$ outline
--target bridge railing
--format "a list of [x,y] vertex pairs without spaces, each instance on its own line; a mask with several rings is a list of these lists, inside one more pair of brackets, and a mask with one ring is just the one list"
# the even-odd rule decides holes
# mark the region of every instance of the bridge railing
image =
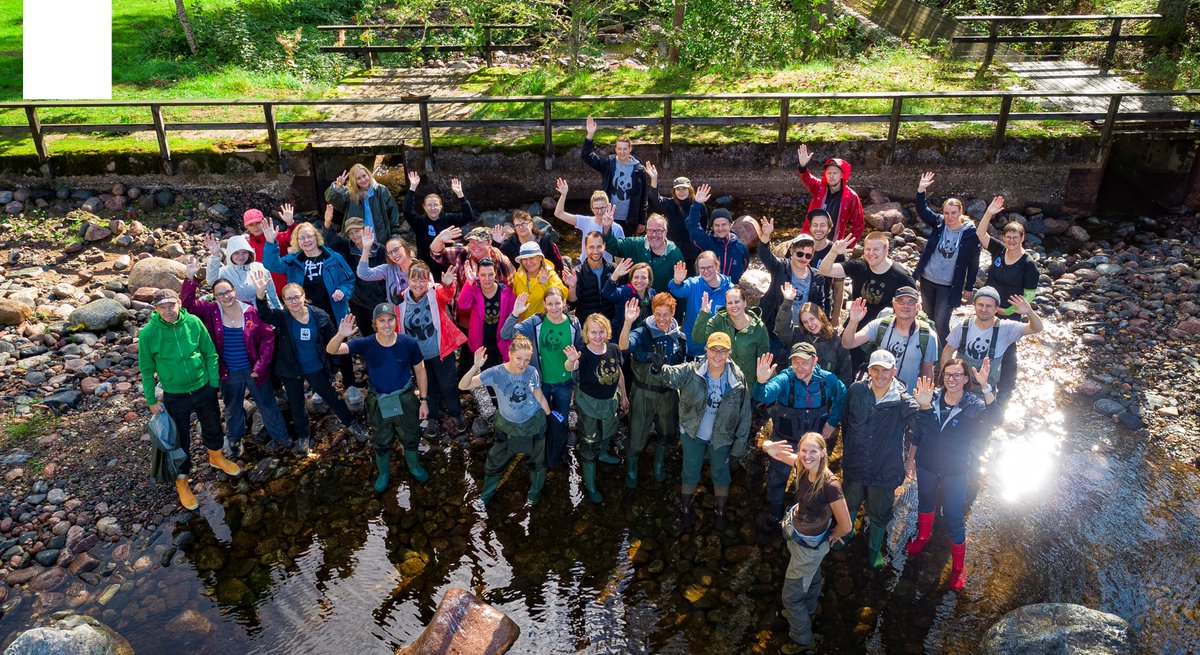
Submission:
[[[662,108],[648,116],[606,116],[597,111],[596,123],[609,127],[658,127],[661,131],[660,162],[670,159],[673,129],[682,126],[722,127],[755,126],[776,131],[774,164],[778,165],[788,147],[790,128],[797,125],[838,124],[886,124],[885,159],[891,162],[902,124],[934,121],[959,124],[993,122],[992,141],[994,158],[1005,144],[1012,121],[1063,121],[1099,126],[1098,159],[1108,149],[1118,122],[1133,122],[1150,130],[1161,129],[1164,121],[1189,131],[1200,116],[1200,89],[1184,90],[1145,90],[1116,92],[1052,93],[1041,91],[996,91],[720,94],[598,96],[414,97],[356,99],[95,101],[0,102],[0,112],[23,109],[27,125],[0,125],[0,134],[30,136],[46,176],[53,175],[46,135],[154,131],[165,173],[174,174],[167,134],[171,131],[265,130],[272,153],[283,173],[285,165],[279,138],[280,130],[310,130],[413,129],[419,133],[427,171],[434,168],[434,130],[462,128],[472,129],[519,128],[541,130],[546,170],[554,165],[555,129],[579,129],[583,124],[576,106],[570,117],[555,115],[555,106],[623,102]],[[277,108],[369,106],[416,106],[416,118],[358,119],[327,118],[280,121],[275,118]],[[146,111],[149,123],[42,123],[39,111],[114,107]],[[164,107],[255,108],[263,112],[261,121],[166,122],[163,115]],[[502,103],[526,109],[526,117],[491,118],[474,116],[435,118],[430,109],[442,105],[466,106],[477,110]],[[675,115],[677,103],[739,103],[775,108],[771,113],[732,115],[713,110],[705,115]],[[1103,111],[1054,110],[1035,104],[1039,99],[1093,97],[1107,108]],[[888,112],[802,113],[795,110],[831,100],[843,108],[857,102],[889,107]],[[1167,98],[1186,103],[1189,108],[1164,110],[1122,109],[1122,100]],[[961,103],[958,111],[914,111],[914,105],[936,100],[939,108]]]
[[[1122,34],[1124,23],[1129,20],[1148,21],[1162,19],[1162,14],[1116,14],[1112,15],[1031,15],[1015,16],[999,15],[957,16],[956,20],[963,22],[987,22],[988,36],[958,36],[951,38],[954,43],[987,43],[987,50],[977,73],[982,74],[991,65],[998,43],[1068,43],[1107,42],[1107,48],[1101,60],[1101,69],[1110,70],[1117,43],[1154,40],[1156,36],[1144,34]],[[1051,34],[999,35],[1000,26],[1007,23],[1064,22],[1112,22],[1108,34],[1075,35]]]
[[[530,30],[536,26],[529,24],[499,23],[473,24],[405,23],[401,24],[353,24],[317,26],[317,30],[338,32],[338,44],[318,47],[321,52],[342,53],[363,56],[365,65],[369,68],[373,66],[375,54],[389,52],[483,52],[488,67],[493,64],[493,53],[500,50],[511,52],[535,50],[537,46],[529,43],[495,43],[492,38],[494,31]],[[418,32],[425,35],[430,31],[456,31],[481,29],[481,43],[433,44],[381,44],[367,43],[346,45],[346,31],[358,31],[364,34],[379,32],[382,40],[396,40],[393,34],[397,32]]]

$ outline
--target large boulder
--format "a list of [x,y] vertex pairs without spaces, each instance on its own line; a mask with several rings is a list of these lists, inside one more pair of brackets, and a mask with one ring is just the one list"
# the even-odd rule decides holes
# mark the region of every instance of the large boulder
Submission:
[[72,614],[45,627],[34,628],[21,633],[4,652],[4,655],[133,655],[134,651],[129,642],[114,631],[90,616]]
[[760,226],[757,220],[750,216],[746,215],[736,219],[730,228],[737,236],[739,240],[749,248],[755,248],[759,243]]
[[1044,603],[1025,606],[1008,613],[988,631],[984,638],[980,652],[986,655],[1034,655],[1057,654],[1101,655],[1130,655],[1134,653],[1133,632],[1131,626],[1121,617],[1073,604]]
[[132,292],[144,287],[167,288],[180,292],[182,285],[182,280],[186,274],[186,266],[182,263],[169,259],[157,257],[151,257],[135,262],[130,272],[128,286]]
[[0,301],[0,325],[19,325],[32,317],[33,309],[23,302],[8,298],[2,298]]
[[106,298],[101,298],[88,303],[77,309],[69,315],[68,322],[73,325],[82,325],[85,330],[93,332],[105,331],[111,328],[122,326],[129,317],[129,312],[118,300]]
[[520,628],[501,611],[483,602],[468,591],[452,588],[446,592],[432,619],[420,636],[410,645],[396,650],[396,655],[501,655],[509,650],[520,634]]
[[898,201],[880,204],[872,204],[863,208],[865,222],[876,230],[891,232],[894,226],[904,224],[905,218],[903,206]]

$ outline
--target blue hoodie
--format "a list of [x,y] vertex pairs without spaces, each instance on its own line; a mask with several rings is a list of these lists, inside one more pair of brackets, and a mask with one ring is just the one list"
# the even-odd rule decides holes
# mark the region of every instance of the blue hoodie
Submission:
[[[700,217],[704,206],[698,203],[693,203],[685,224],[693,243],[702,251],[713,251],[720,260],[720,272],[731,279],[734,283],[738,282],[747,267],[749,259],[749,251],[746,245],[741,242],[731,230],[729,238],[718,238],[704,231],[700,224]],[[710,215],[710,225],[712,220]]]
[[725,306],[725,294],[733,285],[731,279],[724,275],[718,274],[719,285],[714,289],[698,275],[685,279],[682,284],[676,284],[673,278],[668,284],[668,291],[675,297],[686,301],[684,317],[682,327],[684,334],[688,335],[687,350],[690,358],[704,354],[704,344],[693,341],[690,336],[701,307],[703,294],[707,293],[712,303],[713,312]]

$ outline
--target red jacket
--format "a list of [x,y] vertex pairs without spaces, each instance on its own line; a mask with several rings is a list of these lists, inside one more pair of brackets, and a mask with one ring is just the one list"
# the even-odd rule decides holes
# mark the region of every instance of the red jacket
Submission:
[[[833,239],[839,240],[845,237],[849,225],[849,233],[855,237],[856,242],[861,241],[864,230],[864,217],[862,203],[857,193],[849,187],[851,172],[851,165],[842,159],[830,158],[824,162],[822,169],[831,164],[838,166],[842,172],[842,191],[838,217],[839,227]],[[807,211],[824,208],[828,187],[824,180],[816,178],[804,167],[799,170],[798,176],[813,197]],[[806,215],[801,232],[809,233],[809,222]]]
[[[455,297],[456,291],[456,285],[445,286],[435,283],[431,283],[433,288],[426,295],[429,299],[429,306],[432,315],[438,317],[433,326],[439,341],[440,358],[452,357],[456,349],[461,345],[467,342],[467,338],[449,316],[447,309]],[[397,305],[396,329],[397,333],[404,333],[404,317],[411,289],[403,295],[403,301]]]
[[[247,232],[246,236],[254,251],[256,256],[255,262],[264,262],[264,246],[266,242],[265,236],[261,234],[257,235]],[[292,228],[290,227],[282,231],[278,232],[276,242],[279,246],[279,255],[282,256],[288,253],[291,239]],[[288,282],[286,274],[280,273],[271,273],[275,288],[276,288],[276,293],[282,296],[282,289]]]
[[[273,357],[275,344],[273,328],[260,318],[255,308],[240,302],[244,319],[243,338],[247,356],[251,363],[251,370],[260,384],[268,379],[270,366]],[[218,356],[220,381],[225,381],[229,374],[223,355],[223,337],[224,329],[220,306],[214,302],[198,300],[197,295],[199,281],[195,278],[189,278],[183,281],[181,296],[181,305],[203,322],[214,342]]]

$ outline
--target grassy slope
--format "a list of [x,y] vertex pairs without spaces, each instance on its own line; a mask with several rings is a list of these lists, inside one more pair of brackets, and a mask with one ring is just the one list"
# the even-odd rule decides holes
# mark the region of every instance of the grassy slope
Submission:
[[0,99],[19,98],[22,92],[22,31],[21,24],[23,8],[23,0],[0,0]]

